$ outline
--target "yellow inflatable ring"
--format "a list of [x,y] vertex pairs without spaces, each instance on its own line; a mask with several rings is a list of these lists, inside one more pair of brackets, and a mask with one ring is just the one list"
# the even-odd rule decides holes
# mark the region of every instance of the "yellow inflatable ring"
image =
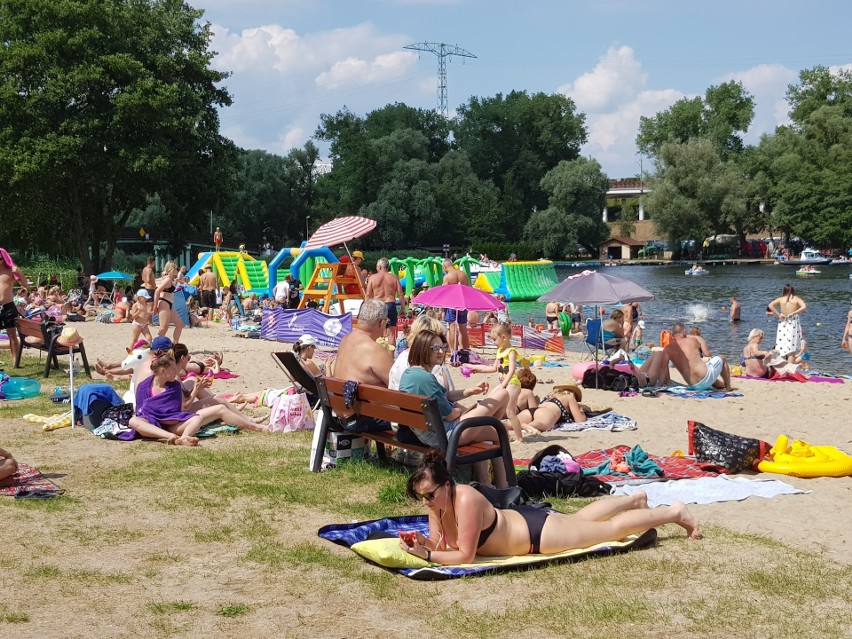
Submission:
[[800,477],[822,477],[826,476],[839,477],[852,475],[852,457],[834,446],[813,446],[801,440],[794,440],[791,445],[786,435],[779,436],[770,452],[770,458],[760,462],[757,468],[762,472],[767,472]]

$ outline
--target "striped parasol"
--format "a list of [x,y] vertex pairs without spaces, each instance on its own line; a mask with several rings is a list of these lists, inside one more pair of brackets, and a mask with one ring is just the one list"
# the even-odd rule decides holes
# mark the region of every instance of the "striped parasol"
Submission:
[[347,216],[330,221],[320,226],[309,239],[303,248],[307,249],[340,245],[367,234],[376,227],[376,221],[365,217],[357,216]]

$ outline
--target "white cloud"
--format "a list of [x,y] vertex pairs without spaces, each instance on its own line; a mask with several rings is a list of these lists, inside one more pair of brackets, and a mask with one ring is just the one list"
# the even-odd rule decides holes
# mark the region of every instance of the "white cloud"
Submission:
[[352,57],[334,63],[328,71],[319,74],[316,79],[316,85],[328,89],[338,89],[355,83],[360,84],[373,84],[400,77],[404,75],[406,71],[417,63],[417,54],[405,51],[379,55],[370,60],[359,59]]
[[573,99],[581,110],[595,111],[603,108],[610,104],[635,96],[644,86],[647,81],[647,75],[642,70],[642,66],[634,58],[634,50],[628,46],[611,47],[591,72],[583,74],[572,83],[558,87],[557,91]]

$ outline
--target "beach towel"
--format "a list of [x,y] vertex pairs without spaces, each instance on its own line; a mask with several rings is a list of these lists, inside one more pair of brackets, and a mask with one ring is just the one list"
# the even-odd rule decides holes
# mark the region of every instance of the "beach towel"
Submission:
[[396,561],[380,559],[382,552],[372,553],[362,548],[351,548],[357,544],[365,542],[369,545],[368,539],[377,541],[387,551],[384,556],[389,557],[398,546],[397,532],[402,531],[417,531],[428,534],[428,518],[424,515],[385,518],[377,520],[324,526],[317,531],[319,537],[351,549],[356,552],[360,550],[368,560],[412,579],[419,580],[435,581],[521,569],[562,560],[573,560],[594,555],[603,555],[646,547],[654,542],[657,536],[656,530],[652,529],[640,535],[633,535],[622,541],[607,542],[584,549],[568,551],[552,555],[537,554],[514,557],[477,557],[474,563],[455,566],[428,564],[422,559],[423,567],[409,568],[390,567]]
[[[634,484],[642,484],[652,481],[716,476],[722,473],[728,473],[725,469],[711,464],[699,463],[693,458],[681,456],[660,456],[649,454],[648,458],[658,465],[663,471],[663,477],[630,477],[625,474],[605,475],[597,475],[597,479],[613,485]],[[619,451],[626,453],[630,451],[631,447],[622,445],[611,448],[592,450],[573,456],[583,469],[600,467],[604,462],[611,460],[614,452]],[[514,463],[517,470],[522,470],[528,468],[530,459],[515,459]]]
[[741,501],[753,496],[767,498],[772,498],[780,495],[803,494],[813,492],[799,489],[778,479],[752,479],[745,477],[733,477],[725,475],[713,477],[704,477],[681,481],[667,481],[639,486],[631,485],[619,486],[613,489],[612,495],[631,495],[640,489],[648,495],[648,506],[652,508],[663,505],[671,505],[678,501],[690,504],[707,504],[731,501]]
[[54,497],[61,495],[64,491],[42,474],[37,468],[31,467],[25,464],[19,464],[17,473],[11,477],[16,481],[15,485],[7,487],[0,487],[0,495],[12,496],[18,499],[47,498]]
[[590,417],[584,422],[563,422],[556,425],[554,431],[575,432],[591,429],[606,430],[614,432],[619,432],[627,430],[636,430],[638,427],[636,421],[624,415],[611,411],[604,414]]
[[712,390],[702,391],[690,390],[685,386],[674,386],[672,387],[659,387],[652,389],[646,389],[658,393],[665,393],[673,396],[685,398],[704,399],[712,398],[716,399],[732,397],[743,397],[742,393],[719,390]]
[[618,475],[632,477],[655,478],[662,477],[664,473],[663,469],[653,460],[648,455],[641,447],[637,445],[627,451],[616,449],[611,453],[610,457],[597,466],[593,467],[583,468],[583,474],[589,476],[597,476]]
[[[806,377],[808,382],[842,384],[844,383],[842,379],[834,377],[829,377],[817,375],[811,375]],[[795,378],[788,378],[785,376],[780,376],[770,379],[745,375],[738,376],[734,376],[744,379],[769,382],[784,381],[801,381]]]
[[[232,373],[230,370],[222,368],[217,372],[212,375],[212,379],[234,379],[239,377],[239,375]],[[188,372],[184,377],[184,379],[192,378],[198,375],[194,372]]]

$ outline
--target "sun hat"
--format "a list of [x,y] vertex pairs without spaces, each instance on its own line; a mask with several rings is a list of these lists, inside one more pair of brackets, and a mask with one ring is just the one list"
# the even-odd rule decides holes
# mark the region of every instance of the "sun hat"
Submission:
[[317,346],[318,344],[317,340],[313,336],[306,334],[301,335],[297,342],[303,346]]
[[146,289],[142,288],[136,292],[136,296],[138,297],[142,297],[146,299],[151,299],[149,292]]
[[555,385],[553,389],[554,392],[563,391],[569,391],[573,393],[575,397],[578,402],[582,400],[582,390],[574,381],[568,381],[570,382]]
[[90,275],[90,280],[93,281],[97,281],[98,279],[99,278],[95,275]]
[[364,255],[363,254],[360,250],[357,250],[352,252],[352,256],[353,258],[357,258],[364,259]]
[[170,349],[173,347],[173,343],[171,339],[165,336],[158,336],[153,339],[151,343],[151,350],[158,351],[165,351]]
[[749,332],[747,340],[749,341],[759,336],[763,336],[765,334],[764,331],[758,328],[754,328]]
[[83,338],[78,333],[77,329],[75,327],[65,326],[57,340],[58,343],[63,346],[70,347],[76,346],[83,342]]
[[639,328],[643,329],[645,328],[645,324],[644,320],[639,320],[638,323]]

